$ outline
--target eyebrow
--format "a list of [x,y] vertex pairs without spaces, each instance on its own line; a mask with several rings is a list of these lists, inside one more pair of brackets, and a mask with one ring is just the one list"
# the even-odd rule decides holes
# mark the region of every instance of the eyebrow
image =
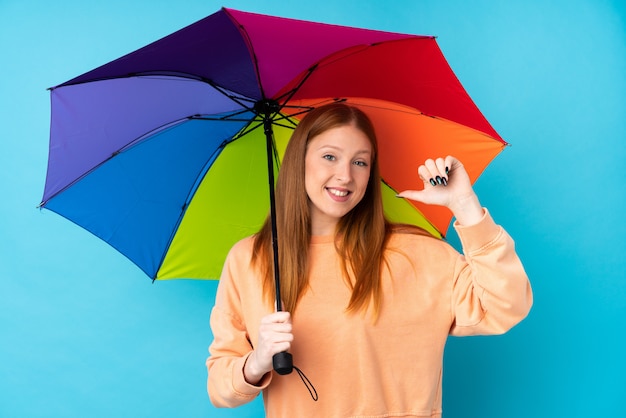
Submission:
[[[323,150],[328,148],[339,151],[343,151],[344,149],[338,146],[331,144],[325,144],[317,148],[317,150]],[[372,150],[368,149],[363,149],[356,152],[355,155],[367,154],[370,155],[372,154]]]

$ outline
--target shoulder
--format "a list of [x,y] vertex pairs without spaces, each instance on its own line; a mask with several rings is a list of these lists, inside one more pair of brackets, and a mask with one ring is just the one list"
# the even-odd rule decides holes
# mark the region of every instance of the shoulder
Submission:
[[252,257],[254,246],[254,235],[243,239],[235,243],[230,250],[225,260],[218,288],[218,292],[220,287],[234,291],[239,294],[245,293],[247,288],[254,287],[254,292],[258,294],[257,286],[260,286],[260,275],[257,267],[253,264]]
[[385,263],[393,280],[416,280],[426,286],[446,286],[454,276],[455,267],[461,258],[460,254],[446,241],[426,233],[411,233],[404,230],[396,231],[390,233],[385,251]]
[[227,254],[223,267],[221,280],[225,279],[225,276],[234,276],[236,277],[249,271],[252,264],[252,258],[254,251],[254,236],[249,236],[236,242],[230,249]]
[[234,258],[241,259],[242,257],[251,258],[254,248],[255,235],[251,235],[253,236],[248,236],[236,242],[230,249],[228,254],[228,258]]
[[422,258],[431,255],[437,255],[445,257],[457,257],[459,254],[446,240],[435,237],[426,231],[419,228],[414,228],[410,226],[398,225],[394,225],[389,234],[387,245],[387,250],[394,251],[399,251],[406,254],[415,254],[415,256]]
[[391,244],[414,243],[419,243],[420,245],[433,246],[446,246],[448,245],[446,241],[432,235],[425,230],[411,225],[397,224],[392,224],[388,232],[388,243]]
[[240,324],[247,324],[250,313],[262,308],[264,302],[261,277],[252,263],[252,257],[254,245],[254,237],[250,236],[236,242],[229,251],[225,261],[218,285],[215,300],[215,315],[233,318]]

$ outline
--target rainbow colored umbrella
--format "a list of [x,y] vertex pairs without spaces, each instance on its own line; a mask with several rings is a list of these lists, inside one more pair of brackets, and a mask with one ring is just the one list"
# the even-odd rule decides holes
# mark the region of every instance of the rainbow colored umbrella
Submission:
[[55,212],[98,236],[131,260],[152,279],[218,279],[227,252],[236,241],[257,231],[269,213],[274,173],[294,127],[310,108],[338,100],[360,107],[372,118],[380,141],[381,174],[384,180],[385,209],[390,219],[419,225],[440,237],[445,233],[452,217],[448,210],[394,198],[397,191],[417,187],[417,165],[429,157],[451,154],[461,159],[474,181],[506,144],[472,101],[448,65],[434,37],[384,32],[295,20],[223,9],[158,41],[50,89],[52,110],[48,171],[41,207]]

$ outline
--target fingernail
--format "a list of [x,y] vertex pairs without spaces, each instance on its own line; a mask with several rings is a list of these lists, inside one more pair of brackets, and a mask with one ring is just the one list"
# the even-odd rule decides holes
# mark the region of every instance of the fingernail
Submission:
[[434,186],[438,185],[437,184],[434,179],[430,178],[432,179],[429,180],[431,185]]
[[445,170],[446,174],[449,174],[449,167],[446,166]]
[[448,180],[444,177],[442,180],[444,186],[447,186],[448,182]]
[[443,184],[442,179],[440,176],[436,176],[436,180],[438,184]]

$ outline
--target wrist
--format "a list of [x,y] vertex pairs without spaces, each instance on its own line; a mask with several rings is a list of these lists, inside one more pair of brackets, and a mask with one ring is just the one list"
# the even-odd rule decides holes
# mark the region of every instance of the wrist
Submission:
[[252,385],[257,385],[262,378],[265,373],[260,373],[254,365],[255,363],[253,358],[255,353],[254,350],[247,358],[243,368],[243,372],[244,378],[246,382]]
[[463,226],[470,226],[478,223],[484,217],[484,210],[481,205],[476,194],[472,192],[473,193],[460,197],[450,204],[449,208],[452,212],[458,223]]

